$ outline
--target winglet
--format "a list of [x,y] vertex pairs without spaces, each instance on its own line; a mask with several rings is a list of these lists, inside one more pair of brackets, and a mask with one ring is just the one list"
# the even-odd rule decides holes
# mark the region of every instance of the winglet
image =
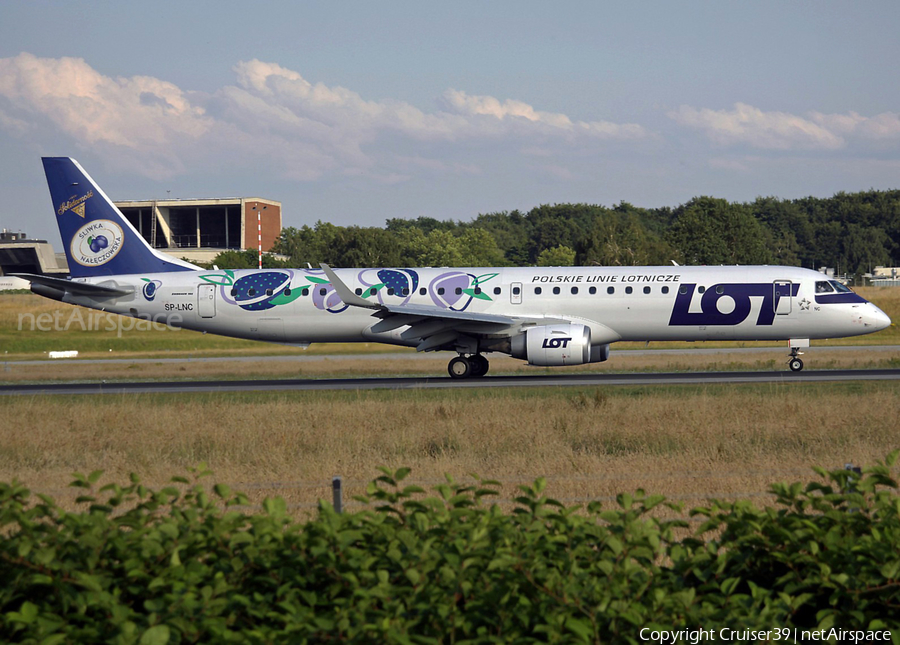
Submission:
[[320,263],[320,266],[325,273],[335,290],[343,302],[348,305],[372,309],[384,309],[384,307],[376,302],[369,301],[355,294],[336,274],[326,263]]

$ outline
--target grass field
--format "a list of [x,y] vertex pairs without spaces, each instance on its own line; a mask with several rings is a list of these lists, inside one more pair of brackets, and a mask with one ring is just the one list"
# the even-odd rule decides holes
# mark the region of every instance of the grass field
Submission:
[[204,461],[220,480],[248,493],[257,504],[264,496],[281,495],[301,513],[320,498],[330,499],[331,476],[345,476],[351,496],[377,474],[376,466],[411,466],[416,481],[437,483],[445,472],[462,479],[471,473],[504,481],[504,497],[514,497],[516,484],[547,476],[550,495],[569,502],[604,498],[641,487],[698,505],[706,495],[762,498],[770,482],[809,480],[813,464],[836,469],[847,463],[872,464],[900,445],[896,421],[900,412],[900,386],[890,383],[863,384],[561,389],[273,393],[269,394],[0,398],[0,481],[16,477],[37,490],[74,500],[65,490],[72,473],[101,469],[118,482],[134,470],[148,483],[158,484]]

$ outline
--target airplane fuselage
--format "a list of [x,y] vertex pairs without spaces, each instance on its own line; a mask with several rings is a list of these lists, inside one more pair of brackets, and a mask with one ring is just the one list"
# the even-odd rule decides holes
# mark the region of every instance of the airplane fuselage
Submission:
[[[793,267],[762,266],[672,267],[643,267],[340,269],[334,270],[347,286],[374,303],[436,307],[446,310],[528,317],[527,327],[544,318],[589,326],[594,344],[622,341],[787,340],[794,338],[817,339],[867,334],[886,326],[884,313],[852,292],[838,292],[822,273]],[[179,327],[240,338],[291,344],[370,341],[417,347],[417,338],[404,338],[405,325],[381,332],[373,328],[379,321],[370,310],[345,305],[321,270],[297,269],[252,270],[182,272],[83,279],[90,282],[129,291],[129,295],[111,298],[66,295],[64,301]]]

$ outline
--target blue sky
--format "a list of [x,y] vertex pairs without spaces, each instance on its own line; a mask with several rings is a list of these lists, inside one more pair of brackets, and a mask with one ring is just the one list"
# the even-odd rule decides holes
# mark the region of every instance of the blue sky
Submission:
[[59,242],[39,159],[41,155],[75,156],[113,199],[259,195],[284,202],[284,225],[299,226],[321,220],[342,224],[383,225],[386,218],[425,216],[469,220],[477,214],[561,202],[673,206],[701,193],[744,202],[764,194],[785,198],[900,187],[900,37],[900,4],[893,2],[662,2],[628,3],[566,2],[153,2],[3,2],[0,6],[0,225]]

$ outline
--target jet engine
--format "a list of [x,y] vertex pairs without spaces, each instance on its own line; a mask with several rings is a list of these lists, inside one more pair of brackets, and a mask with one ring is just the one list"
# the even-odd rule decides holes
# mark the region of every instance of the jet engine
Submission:
[[511,339],[511,355],[516,358],[527,360],[529,364],[540,366],[563,366],[606,361],[609,356],[609,344],[591,346],[591,328],[580,324],[557,324],[530,328]]

